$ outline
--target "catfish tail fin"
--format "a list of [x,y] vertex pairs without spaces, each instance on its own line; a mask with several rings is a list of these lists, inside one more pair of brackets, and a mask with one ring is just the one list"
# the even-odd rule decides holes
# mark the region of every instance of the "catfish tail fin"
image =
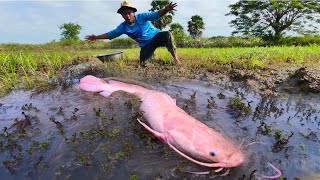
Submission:
[[88,75],[84,77],[80,80],[80,88],[86,91],[95,92],[101,92],[107,90],[107,85],[109,84],[105,81],[99,78],[95,77],[91,75]]

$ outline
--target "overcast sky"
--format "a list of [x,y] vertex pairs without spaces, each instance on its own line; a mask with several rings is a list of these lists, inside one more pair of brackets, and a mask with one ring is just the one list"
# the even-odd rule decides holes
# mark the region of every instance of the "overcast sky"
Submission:
[[[99,1],[69,0],[58,0],[52,1],[48,0],[28,1],[24,0],[16,1],[4,1],[0,0],[0,43],[47,43],[61,38],[59,26],[65,23],[77,23],[82,26],[81,32],[79,36],[82,40],[87,34],[101,34],[112,30],[122,22],[123,18],[116,12],[119,7],[122,0],[103,0]],[[191,16],[195,15],[199,15],[203,18],[205,25],[205,29],[203,32],[203,37],[221,36],[229,36],[233,30],[228,23],[235,17],[225,16],[229,11],[228,5],[237,2],[237,0],[178,0],[174,2],[178,4],[177,10],[173,19],[173,23],[180,23],[184,28],[187,34],[187,22],[191,20]],[[138,9],[137,13],[142,12],[147,12],[151,7],[151,0],[131,0],[130,2]]]

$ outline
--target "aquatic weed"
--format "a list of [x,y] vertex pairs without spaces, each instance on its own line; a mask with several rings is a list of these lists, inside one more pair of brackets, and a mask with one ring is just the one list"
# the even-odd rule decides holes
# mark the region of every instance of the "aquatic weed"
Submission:
[[77,133],[73,133],[75,134],[72,134],[71,141],[74,142],[77,140]]
[[73,112],[72,113],[71,119],[73,120],[77,120],[76,112],[80,110],[78,108],[74,108]]
[[86,154],[78,152],[75,154],[77,160],[79,160],[83,165],[87,166],[91,166],[93,163],[92,156],[90,154]]
[[134,175],[130,175],[129,180],[138,180],[138,175],[132,174]]
[[63,116],[64,114],[63,109],[64,111],[64,108],[60,106],[58,111],[57,114],[58,115],[59,115]]
[[261,119],[260,124],[257,128],[257,130],[258,128],[257,133],[264,135],[271,135],[273,131],[272,129],[272,125],[269,125],[265,123],[266,122],[262,120]]
[[289,143],[289,140],[294,134],[292,131],[291,134],[286,137],[280,137],[276,136],[277,140],[276,138],[276,142],[272,147],[272,152],[274,152],[274,153],[282,151],[284,149],[285,145]]
[[237,117],[239,117],[243,115],[248,115],[251,111],[252,108],[250,104],[248,102],[248,105],[245,105],[245,103],[243,103],[239,97],[234,97],[229,100],[228,107],[230,107],[234,112],[235,110],[236,116]]
[[109,163],[107,162],[105,162],[100,165],[100,169],[105,172],[109,170],[111,168]]
[[299,144],[301,145],[299,145],[302,150],[307,150],[307,146],[305,144],[301,143]]
[[213,96],[210,96],[209,100],[208,98],[207,100],[208,104],[207,102],[207,108],[210,108],[208,109],[213,108],[217,108],[218,106],[218,105],[215,100]]
[[33,140],[31,144],[31,146],[28,146],[30,147],[26,150],[30,155],[33,154],[34,151],[38,149],[41,150],[47,150],[50,143],[48,140],[40,142],[36,141]]
[[7,160],[3,161],[3,166],[7,169],[8,169],[11,174],[14,175],[16,172],[15,167],[14,169],[15,163],[11,160]]

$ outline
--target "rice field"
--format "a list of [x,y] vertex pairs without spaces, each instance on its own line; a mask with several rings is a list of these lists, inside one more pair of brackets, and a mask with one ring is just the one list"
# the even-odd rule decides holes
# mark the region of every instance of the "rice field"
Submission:
[[[153,136],[147,136],[136,122],[136,118],[142,114],[136,107],[140,101],[133,101],[125,98],[109,97],[114,99],[108,100],[92,93],[82,93],[78,87],[62,88],[52,88],[51,85],[55,85],[57,75],[64,75],[61,70],[67,67],[70,62],[74,64],[78,63],[78,56],[85,60],[97,54],[118,50],[119,49],[68,47],[31,45],[25,46],[0,44],[0,98],[17,88],[25,90],[40,87],[52,90],[38,95],[30,91],[18,91],[3,98],[1,104],[3,133],[2,140],[4,155],[0,157],[3,164],[4,179],[12,178],[53,177],[82,177],[83,168],[87,177],[101,178],[116,177],[119,172],[132,179],[150,179],[144,177],[166,174],[174,169],[184,168],[185,161],[180,161],[176,154],[171,152],[164,146],[163,150],[154,149],[156,142],[152,142]],[[275,99],[271,96],[260,96],[246,88],[236,86],[226,78],[220,85],[215,86],[216,81],[204,81],[196,79],[179,78],[181,80],[163,85],[157,81],[153,84],[156,88],[176,98],[179,106],[189,113],[201,118],[212,127],[240,142],[266,142],[262,145],[252,146],[245,150],[249,161],[231,173],[230,178],[244,179],[253,177],[256,171],[270,173],[270,169],[265,168],[266,162],[275,163],[283,174],[280,179],[308,176],[303,173],[319,172],[319,157],[317,132],[320,126],[318,119],[319,109],[317,104],[319,100],[318,95],[288,94]],[[125,49],[121,60],[103,63],[103,75],[125,75],[133,78],[137,74],[147,80],[148,76],[164,78],[169,77],[188,77],[192,75],[218,71],[228,75],[230,69],[239,69],[246,75],[252,72],[271,74],[272,70],[283,70],[294,67],[309,66],[320,67],[320,45],[304,46],[241,47],[221,48],[178,48],[177,53],[183,63],[182,67],[171,64],[172,58],[169,52],[164,48],[156,49],[153,67],[139,68],[139,48]],[[23,133],[11,134],[7,137],[5,127],[11,127],[12,121],[21,117],[21,110],[27,112],[33,123],[28,132],[32,135],[23,137]],[[181,179],[190,178],[190,174],[171,174]],[[146,152],[150,152],[135,156],[132,152]],[[283,71],[277,71],[276,75],[281,77]],[[50,148],[51,144],[56,148]]]
[[[250,69],[254,70],[260,68],[280,68],[294,66],[315,66],[319,65],[320,59],[320,45],[311,45],[309,46],[257,47],[245,48],[238,47],[230,48],[178,48],[177,51],[180,59],[184,64],[184,68],[211,68],[217,66],[229,66],[233,68]],[[63,66],[77,56],[86,57],[92,56],[100,53],[114,51],[114,49],[99,49],[87,50],[54,48],[50,51],[50,47],[35,46],[30,48],[19,47],[12,47],[8,45],[0,45],[0,94],[7,93],[14,89],[29,89],[37,86],[35,85],[52,83],[52,79]],[[137,65],[139,61],[139,54],[140,48],[124,49],[123,59],[119,61],[120,68],[126,68],[126,66]],[[155,53],[155,60],[170,63],[172,60],[170,53],[164,48],[158,48]]]

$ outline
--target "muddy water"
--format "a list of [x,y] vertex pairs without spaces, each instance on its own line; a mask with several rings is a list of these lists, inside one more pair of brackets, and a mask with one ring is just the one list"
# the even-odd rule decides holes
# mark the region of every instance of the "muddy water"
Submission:
[[[207,179],[213,175],[194,175],[186,173],[180,170],[201,171],[208,170],[193,164],[184,159],[154,138],[139,125],[134,119],[140,114],[137,110],[137,101],[128,94],[116,93],[107,99],[99,95],[82,91],[75,85],[66,89],[56,89],[45,93],[35,94],[31,92],[17,91],[0,100],[0,128],[9,127],[13,124],[15,119],[21,120],[25,118],[22,112],[28,115],[33,125],[22,128],[10,128],[6,134],[3,130],[0,136],[1,142],[0,171],[1,179],[42,179],[48,177],[55,179],[126,179],[138,177],[138,179]],[[177,99],[177,104],[190,114],[230,138],[238,145],[244,140],[244,145],[254,142],[259,142],[248,146],[243,150],[246,156],[246,162],[237,168],[233,168],[228,176],[220,179],[240,179],[244,177],[248,179],[255,170],[260,174],[271,175],[275,173],[268,165],[268,161],[280,169],[285,177],[291,179],[295,177],[315,179],[319,178],[320,170],[319,130],[320,98],[312,95],[282,95],[276,98],[268,97],[262,97],[246,88],[220,81],[219,85],[204,81],[185,79],[179,79],[161,84],[153,84],[156,89],[167,93]],[[247,115],[235,109],[230,108],[229,101],[235,97],[239,97],[246,105],[250,104],[252,110]]]

